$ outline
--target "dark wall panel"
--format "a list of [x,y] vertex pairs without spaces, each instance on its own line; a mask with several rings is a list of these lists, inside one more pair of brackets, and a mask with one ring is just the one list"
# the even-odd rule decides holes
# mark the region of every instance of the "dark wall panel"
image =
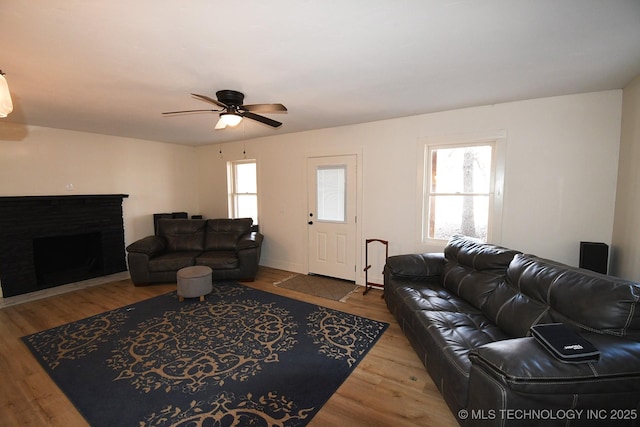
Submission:
[[100,233],[102,245],[102,268],[95,272],[93,277],[126,271],[122,201],[128,195],[117,194],[109,195],[39,196],[9,197],[0,197],[0,277],[4,298],[38,290],[51,286],[46,284],[38,283],[34,261],[34,239],[88,233]]

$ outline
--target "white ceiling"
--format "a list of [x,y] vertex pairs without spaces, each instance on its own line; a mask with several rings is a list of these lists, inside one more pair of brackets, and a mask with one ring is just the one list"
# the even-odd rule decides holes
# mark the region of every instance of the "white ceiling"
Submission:
[[[198,145],[345,125],[472,106],[558,95],[622,88],[640,73],[640,0],[247,0],[241,1],[191,0],[1,0],[0,5],[0,68],[6,73],[14,103],[14,113],[0,121],[0,140],[3,123],[18,123],[193,145]],[[245,93],[245,103],[284,103],[289,113],[267,115],[284,123],[278,130],[247,119],[237,128],[214,131],[216,113],[162,116],[163,111],[213,107],[190,96],[190,92],[214,97],[218,89],[234,89]]]

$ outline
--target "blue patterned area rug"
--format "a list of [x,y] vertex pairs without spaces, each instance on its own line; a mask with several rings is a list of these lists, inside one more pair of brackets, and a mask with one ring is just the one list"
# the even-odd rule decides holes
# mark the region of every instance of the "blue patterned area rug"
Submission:
[[387,328],[388,324],[253,289],[233,282],[216,283],[213,292],[202,302],[192,298],[180,303],[174,292],[68,324],[23,337],[24,341],[48,373],[92,426],[305,426],[350,374]]

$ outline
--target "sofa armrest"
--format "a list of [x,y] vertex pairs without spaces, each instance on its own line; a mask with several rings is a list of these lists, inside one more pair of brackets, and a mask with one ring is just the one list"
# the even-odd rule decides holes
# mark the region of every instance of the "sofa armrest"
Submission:
[[516,393],[549,394],[588,394],[640,392],[640,346],[637,341],[609,335],[592,334],[584,333],[583,336],[594,344],[601,352],[599,361],[576,363],[566,363],[557,359],[532,337],[517,338],[508,340],[498,341],[478,347],[470,352],[469,357],[473,366],[490,378]]
[[[498,341],[478,347],[469,353],[470,368],[467,408],[457,414],[464,414],[467,426],[482,427],[517,427],[542,425],[556,427],[571,425],[610,426],[615,425],[634,426],[640,409],[640,349],[637,341],[611,336],[584,334],[602,352],[598,362],[565,363],[556,359],[532,337],[526,337]],[[565,414],[554,419],[548,418],[542,419],[542,414]],[[596,419],[588,414],[598,413]],[[522,413],[531,417],[522,419]],[[574,416],[570,423],[567,416]],[[621,417],[614,420],[618,413]]]
[[438,278],[442,273],[445,263],[444,253],[424,253],[422,254],[409,254],[392,256],[388,258],[385,267],[385,272],[392,277],[413,280],[432,280]]
[[237,250],[241,250],[260,247],[264,238],[263,235],[257,232],[251,232],[246,234],[241,237],[237,244]]
[[126,248],[127,252],[132,253],[140,253],[145,254],[149,257],[152,257],[165,251],[167,246],[166,240],[160,236],[148,236],[131,244]]

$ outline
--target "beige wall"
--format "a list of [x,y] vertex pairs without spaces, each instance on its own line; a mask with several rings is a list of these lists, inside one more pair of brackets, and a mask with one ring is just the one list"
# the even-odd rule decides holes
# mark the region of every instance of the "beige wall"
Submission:
[[129,194],[123,203],[125,224],[125,238],[127,243],[153,233],[152,214],[156,212],[186,211],[190,213],[198,213],[198,180],[194,165],[196,161],[193,147],[48,128],[17,125],[0,121],[0,196],[99,194]]
[[612,240],[611,273],[615,275],[631,279],[640,282],[640,169],[640,78],[639,75],[624,89],[623,98],[623,109],[617,192],[615,208],[615,223]]
[[[619,150],[622,91],[616,90],[477,107],[329,129],[280,135],[276,129],[273,136],[242,142],[200,147],[192,147],[46,128],[19,126],[0,121],[0,195],[85,194],[123,193],[131,195],[124,201],[126,243],[152,233],[152,212],[185,211],[212,217],[226,217],[226,161],[245,157],[258,159],[261,229],[266,237],[261,264],[306,273],[307,241],[306,160],[310,156],[355,153],[359,156],[358,271],[362,272],[364,239],[377,238],[390,240],[390,254],[441,249],[422,245],[419,241],[418,212],[419,208],[418,157],[420,141],[455,135],[474,135],[499,131],[507,135],[507,151],[502,236],[498,243],[574,265],[578,264],[579,240],[611,242]],[[67,190],[67,184],[73,184],[73,190]]]
[[611,243],[620,133],[622,90],[609,91],[508,103],[300,133],[279,135],[242,142],[197,148],[200,174],[200,205],[204,214],[211,216],[225,215],[226,211],[225,161],[242,158],[245,149],[248,158],[257,158],[258,164],[261,229],[266,237],[262,260],[264,265],[306,273],[307,241],[306,160],[308,156],[355,153],[360,157],[359,253],[357,271],[362,271],[364,239],[377,238],[390,240],[390,254],[441,249],[421,245],[417,215],[419,207],[418,154],[421,140],[460,135],[473,135],[502,131],[508,135],[502,234],[501,244],[574,265],[578,264],[579,242],[583,240]]

